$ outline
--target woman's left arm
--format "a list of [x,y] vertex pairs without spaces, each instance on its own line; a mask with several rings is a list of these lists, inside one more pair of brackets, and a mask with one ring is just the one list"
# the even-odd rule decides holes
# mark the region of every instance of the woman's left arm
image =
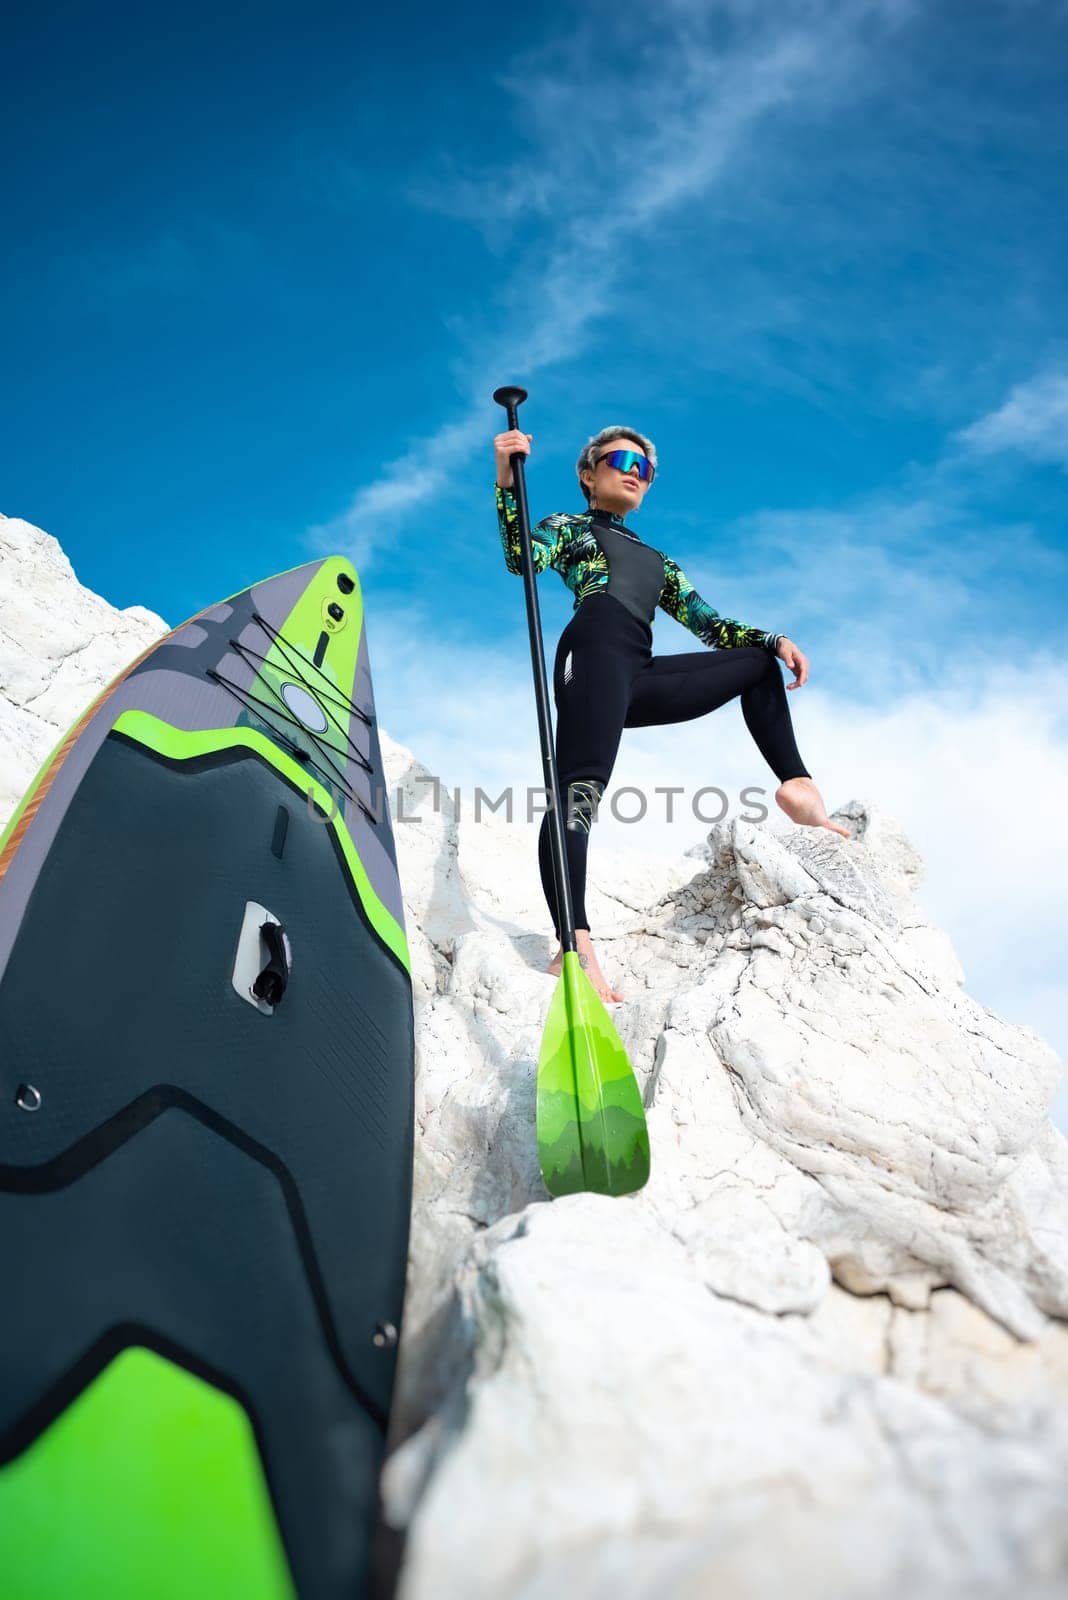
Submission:
[[711,649],[725,649],[761,645],[772,654],[780,654],[779,646],[785,635],[766,631],[720,615],[695,589],[678,565],[670,557],[664,556],[665,582],[658,600],[661,608],[693,633]]

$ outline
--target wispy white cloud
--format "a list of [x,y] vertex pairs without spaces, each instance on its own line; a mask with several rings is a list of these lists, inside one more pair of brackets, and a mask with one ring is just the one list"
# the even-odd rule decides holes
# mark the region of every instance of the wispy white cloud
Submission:
[[1015,451],[1036,462],[1057,464],[1068,471],[1068,372],[1051,371],[1037,375],[1015,387],[1001,406],[959,432],[958,438],[965,447],[982,454]]
[[[1043,632],[1021,633],[1037,608],[1013,604],[1029,585],[1047,595],[1065,582],[1065,560],[1020,513],[992,521],[976,500],[977,456],[999,450],[1054,449],[1040,422],[1055,396],[1024,384],[1025,400],[1005,416],[1019,392],[921,466],[846,504],[759,511],[726,529],[727,562],[709,559],[707,541],[668,545],[711,601],[730,615],[791,631],[813,656],[813,681],[789,696],[803,753],[831,804],[867,797],[899,817],[929,868],[923,903],[951,934],[967,970],[969,991],[1015,1020],[1033,1021],[1068,1055],[1068,1006],[1058,997],[1063,951],[1061,889],[1067,864],[1058,807],[1068,773],[1068,733],[1056,683],[1058,642]],[[926,7],[787,0],[771,7],[667,0],[655,30],[637,7],[587,7],[570,37],[552,41],[505,68],[515,122],[501,133],[505,159],[489,167],[439,166],[416,199],[478,227],[498,259],[483,307],[456,324],[457,411],[391,463],[352,505],[345,531],[366,559],[382,532],[375,516],[402,516],[448,484],[434,441],[488,455],[488,392],[500,380],[531,377],[589,353],[605,310],[648,294],[649,243],[693,217],[729,249],[744,185],[766,179],[776,208],[792,184],[804,191],[804,150],[794,160],[790,135],[879,82],[887,36],[923,16]],[[539,782],[540,770],[525,644],[468,646],[417,605],[373,624],[372,651],[391,664],[379,694],[384,724],[447,782],[490,791]],[[799,295],[774,261],[731,260],[725,275],[741,283],[722,311],[721,361],[742,303],[754,338],[771,324],[800,350],[794,392],[847,391],[827,341],[858,272],[846,201],[832,195],[814,229],[799,229],[815,275]],[[748,785],[776,788],[734,705],[683,728],[634,730],[625,737],[612,786],[719,785],[733,797]],[[907,379],[894,404],[926,411],[928,390],[943,398],[943,428],[959,427],[962,399],[956,364],[943,364],[935,329],[906,351]],[[706,831],[693,816],[671,825],[652,812],[639,826],[603,819],[591,856],[594,880],[598,847],[679,850]],[[855,331],[869,314],[886,342],[898,342],[902,321],[929,330],[933,302],[907,278],[894,305],[849,301],[844,319]],[[903,208],[887,234],[902,252],[915,249],[915,219],[891,150],[875,150],[876,212]],[[979,296],[968,336],[987,356],[997,333]],[[933,216],[950,189],[952,151],[924,191]],[[657,649],[694,649],[694,640],[659,617]],[[915,92],[910,133],[931,136],[927,95]],[[1014,352],[1006,345],[980,376],[987,384]],[[841,184],[843,166],[827,162],[824,185]],[[450,686],[430,706],[427,682]],[[952,120],[937,129],[953,145]]]
[[[498,80],[513,100],[515,126],[501,136],[519,149],[504,162],[463,170],[451,156],[409,191],[415,202],[476,224],[498,252],[510,245],[498,289],[486,295],[490,306],[468,323],[455,357],[461,410],[384,466],[378,479],[359,491],[344,512],[307,532],[313,549],[346,547],[367,565],[398,521],[446,484],[443,461],[487,445],[486,394],[504,376],[529,378],[562,361],[580,359],[642,242],[663,217],[709,197],[761,124],[794,108],[813,114],[855,81],[859,60],[877,51],[882,37],[906,21],[911,7],[888,0],[790,0],[771,9],[675,2],[650,30],[647,11],[633,4],[584,7],[572,31],[511,62]],[[529,249],[530,222],[550,223]]]
[[[1068,592],[1068,551],[1022,515],[996,514],[983,501],[986,482],[952,435],[928,463],[910,463],[884,484],[831,505],[757,510],[718,529],[712,555],[706,528],[693,532],[683,520],[663,538],[701,593],[722,612],[764,628],[788,632],[812,657],[812,675],[844,673],[856,699],[879,703],[891,694],[924,693],[934,684],[965,691],[972,668],[971,651],[981,644],[1008,659],[1064,648],[1063,608],[1056,598]],[[660,643],[673,650],[691,645],[666,639],[662,628]]]
[[[982,639],[1001,653],[1056,646],[1062,636],[1051,607],[1045,627],[1038,626],[1034,589],[1047,596],[1068,586],[1068,555],[1048,545],[1027,521],[982,521],[965,505],[932,494],[914,503],[892,488],[843,508],[764,511],[740,519],[724,531],[724,557],[715,567],[699,555],[687,565],[687,573],[718,608],[791,635],[807,650],[817,651],[823,665],[848,673],[857,696],[878,701],[892,692],[923,689],[934,681],[959,680],[965,670],[961,650]],[[720,606],[716,594],[732,601]]]
[[454,471],[457,457],[467,458],[478,442],[486,446],[484,405],[472,406],[465,415],[442,426],[414,443],[407,452],[387,464],[378,478],[356,492],[346,509],[327,522],[310,527],[304,534],[310,549],[317,554],[344,552],[362,569],[367,569],[377,549],[390,543],[397,523],[417,507],[431,502],[447,487],[450,472]]

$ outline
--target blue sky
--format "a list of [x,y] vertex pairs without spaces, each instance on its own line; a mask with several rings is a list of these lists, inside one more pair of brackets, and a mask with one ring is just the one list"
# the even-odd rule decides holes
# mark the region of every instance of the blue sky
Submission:
[[[793,0],[406,9],[365,16],[347,7],[222,4],[167,9],[70,3],[9,7],[6,56],[0,508],[56,535],[83,582],[119,605],[145,604],[174,622],[253,580],[334,547],[355,555],[364,581],[380,708],[388,730],[453,782],[538,781],[521,590],[500,561],[490,491],[498,382],[525,383],[534,514],[577,506],[573,459],[587,435],[607,422],[632,422],[657,440],[662,469],[635,529],[673,555],[721,613],[791,634],[811,658],[811,683],[790,696],[803,754],[832,804],[864,794],[894,812],[926,857],[928,906],[954,937],[973,994],[1068,1049],[1063,973],[1066,591],[1068,10],[1063,3]],[[775,788],[740,724],[722,713],[706,729],[643,732],[618,772],[724,773]],[[570,613],[557,581],[540,586],[549,642]],[[656,647],[683,650],[695,641],[662,617]]]

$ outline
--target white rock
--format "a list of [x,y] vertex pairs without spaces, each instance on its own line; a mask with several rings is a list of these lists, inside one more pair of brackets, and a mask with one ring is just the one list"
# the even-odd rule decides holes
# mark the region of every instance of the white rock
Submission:
[[0,818],[5,822],[37,770],[73,721],[118,673],[169,628],[161,618],[139,606],[121,612],[79,584],[68,560],[55,538],[24,520],[0,516]]
[[[639,1197],[545,1202],[535,1165],[534,1066],[551,984],[540,972],[548,947],[529,837],[511,854],[505,824],[487,839],[453,829],[473,931],[459,938],[451,971],[419,1019],[421,1136],[416,1155],[418,1192],[393,1453],[384,1480],[388,1515],[410,1531],[402,1600],[441,1595],[778,1596],[785,1584],[797,1595],[1052,1595],[1068,1582],[1068,1331],[1063,1322],[1068,1271],[1068,1146],[1047,1120],[1060,1064],[1033,1030],[1006,1024],[961,991],[962,972],[943,933],[927,924],[912,898],[921,864],[897,823],[860,801],[841,809],[856,834],[849,842],[799,829],[780,839],[742,821],[719,825],[629,920],[619,915],[599,944],[629,1001],[613,1013],[648,1100],[653,1174]],[[429,897],[408,903],[416,923],[432,914]]]
[[915,1383],[834,1360],[825,1329],[817,1341],[806,1317],[775,1318],[707,1291],[683,1248],[669,1240],[640,1201],[583,1196],[529,1208],[474,1239],[457,1276],[461,1316],[474,1335],[470,1366],[434,1425],[405,1444],[386,1469],[387,1495],[413,1517],[401,1594],[540,1597],[563,1593],[737,1597],[789,1592],[807,1596],[963,1593],[1004,1594],[1006,1584],[1045,1584],[1063,1573],[1067,1431],[1047,1411],[1028,1433],[996,1432]]
[[[396,820],[416,1000],[417,1050],[415,1186],[408,1291],[385,1501],[388,1518],[409,1531],[401,1600],[441,1597],[772,1600],[986,1597],[1045,1600],[1068,1593],[1068,1145],[1047,1118],[1061,1066],[1034,1029],[1005,1023],[962,991],[963,973],[945,933],[929,924],[914,900],[923,864],[899,825],[872,800],[852,800],[835,813],[854,837],[725,821],[685,857],[640,859],[591,848],[591,906],[602,960],[628,998],[613,1014],[645,1094],[653,1156],[647,1188],[621,1201],[582,1195],[549,1204],[539,1178],[534,1137],[535,1067],[553,979],[532,827],[462,813],[407,749],[381,736],[388,781],[409,821]],[[150,613],[118,613],[79,587],[57,543],[28,524],[0,519],[0,802],[9,806],[63,729],[110,677],[165,629]]]

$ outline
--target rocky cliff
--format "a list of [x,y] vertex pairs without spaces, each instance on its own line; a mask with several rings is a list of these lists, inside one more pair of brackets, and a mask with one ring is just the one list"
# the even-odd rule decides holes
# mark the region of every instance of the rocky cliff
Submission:
[[[733,821],[713,828],[703,852],[667,863],[593,849],[594,916],[605,964],[628,998],[612,1012],[645,1091],[654,1164],[647,1189],[621,1201],[583,1195],[549,1203],[539,1182],[534,1141],[534,1065],[553,980],[530,829],[456,817],[411,753],[382,736],[391,783],[411,821],[396,824],[414,963],[418,1057],[415,1205],[402,1363],[384,1491],[388,1519],[408,1534],[400,1584],[402,1599],[540,1600],[549,1596],[800,1598],[1007,1596],[1051,1600],[1068,1592],[1068,1147],[1047,1117],[1061,1065],[1033,1029],[1007,1024],[967,994],[948,938],[925,920],[915,897],[923,866],[900,826],[868,798],[838,808],[853,837]],[[111,676],[166,626],[139,607],[120,614],[80,587],[56,542],[28,524],[0,518],[0,807],[5,815],[66,725]]]

